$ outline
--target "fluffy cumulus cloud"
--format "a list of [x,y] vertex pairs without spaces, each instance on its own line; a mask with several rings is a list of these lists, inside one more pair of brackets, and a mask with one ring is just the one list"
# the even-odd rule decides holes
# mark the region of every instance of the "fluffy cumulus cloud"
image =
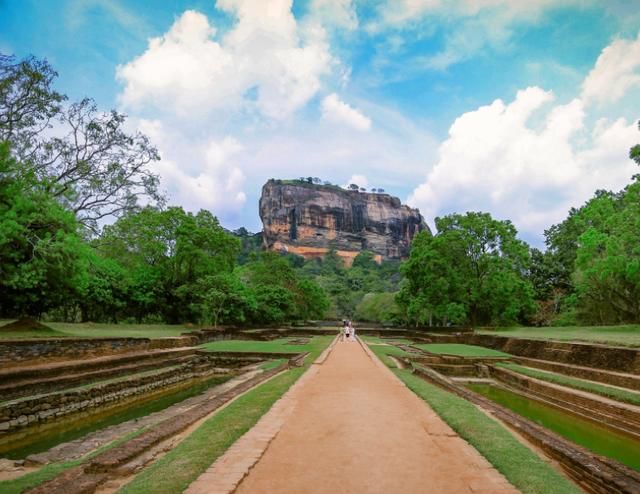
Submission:
[[[595,65],[583,82],[581,95],[567,103],[557,103],[552,92],[534,86],[519,91],[513,101],[507,103],[500,99],[459,116],[450,128],[448,138],[440,145],[436,162],[423,183],[414,190],[409,199],[410,203],[421,208],[427,218],[449,213],[483,209],[501,218],[509,218],[531,239],[540,239],[544,229],[565,218],[569,208],[581,205],[598,189],[618,190],[624,187],[638,170],[635,163],[628,158],[628,149],[638,141],[637,123],[621,118],[612,120],[598,117],[593,101],[611,102],[621,98],[636,84],[634,73],[638,66],[639,37],[636,41],[617,40],[603,50]],[[614,79],[608,79],[607,70],[614,71]],[[623,53],[634,61],[629,62]]]
[[215,110],[255,112],[270,119],[286,118],[309,101],[321,88],[321,78],[331,70],[332,60],[324,29],[318,22],[310,22],[300,25],[292,15],[291,0],[219,0],[215,6],[235,18],[236,22],[231,30],[220,36],[204,14],[192,10],[184,12],[164,35],[150,40],[146,52],[117,69],[117,78],[125,86],[120,98],[124,107],[132,109],[151,108],[158,110],[164,109],[182,116],[205,115]]
[[428,218],[455,211],[478,210],[488,211],[499,217],[512,219],[517,226],[531,236],[540,235],[544,228],[564,218],[569,208],[581,204],[599,188],[619,189],[625,185],[636,170],[627,155],[629,147],[638,139],[636,125],[622,119],[615,121],[600,120],[590,129],[586,123],[584,105],[579,98],[565,104],[553,105],[553,94],[535,86],[518,92],[514,100],[508,104],[498,99],[491,104],[461,115],[450,128],[449,137],[440,146],[438,161],[423,184],[417,187],[409,199],[410,203],[419,207]]
[[354,174],[341,186],[344,188],[349,188],[351,184],[357,185],[361,188],[368,188],[369,182],[366,176],[361,174]]
[[218,140],[211,138],[205,138],[199,141],[194,141],[169,130],[158,120],[140,120],[139,128],[158,144],[162,160],[155,164],[155,172],[160,174],[163,188],[168,192],[171,202],[182,205],[188,210],[195,211],[202,208],[208,209],[219,215],[233,216],[246,203],[246,196],[243,190],[246,176],[237,162],[243,150],[242,146],[234,137],[226,136]]
[[634,87],[640,87],[640,32],[635,40],[617,39],[603,50],[594,67],[583,82],[582,89],[582,97],[586,102],[609,103],[617,101],[630,89]]
[[356,109],[340,100],[334,92],[323,99],[321,107],[322,111],[322,118],[330,122],[351,127],[359,131],[368,131],[371,127],[371,120]]

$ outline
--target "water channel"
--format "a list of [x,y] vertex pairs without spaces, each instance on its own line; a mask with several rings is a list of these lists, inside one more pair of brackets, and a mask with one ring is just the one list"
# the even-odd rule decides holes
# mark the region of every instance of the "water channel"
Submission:
[[95,431],[131,420],[143,417],[155,412],[163,410],[188,398],[202,393],[211,387],[227,381],[230,377],[218,376],[211,379],[197,381],[191,385],[172,390],[160,395],[156,395],[146,400],[137,400],[131,403],[111,408],[103,412],[85,413],[59,422],[45,423],[41,426],[32,427],[23,432],[17,432],[0,439],[0,458],[7,458],[16,460],[25,458],[29,455],[43,452],[59,444],[77,439]]
[[531,399],[501,387],[488,384],[467,384],[468,388],[558,434],[565,438],[598,454],[618,461],[636,470],[640,470],[640,442],[629,435],[613,430],[597,422],[561,410],[557,408]]

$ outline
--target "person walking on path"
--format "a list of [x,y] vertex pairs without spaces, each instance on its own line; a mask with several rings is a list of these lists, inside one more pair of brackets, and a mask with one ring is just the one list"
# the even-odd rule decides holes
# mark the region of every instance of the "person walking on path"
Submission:
[[352,341],[357,341],[356,338],[356,334],[355,329],[351,321],[349,321],[349,325],[348,328],[351,340]]
[[346,319],[342,321],[342,326],[340,330],[340,341],[345,341],[346,336],[347,337],[348,326],[348,322]]

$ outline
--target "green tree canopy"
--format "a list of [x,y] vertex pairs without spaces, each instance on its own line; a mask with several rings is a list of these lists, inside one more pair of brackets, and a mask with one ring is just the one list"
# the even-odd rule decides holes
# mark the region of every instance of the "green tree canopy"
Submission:
[[533,292],[530,282],[525,278],[530,262],[528,246],[518,239],[515,227],[508,221],[495,220],[489,214],[471,212],[464,215],[454,214],[436,219],[437,235],[420,234],[414,239],[409,260],[402,266],[407,281],[397,299],[411,321],[425,324],[428,319],[444,322],[479,324],[491,324],[516,321],[524,318],[533,309]]

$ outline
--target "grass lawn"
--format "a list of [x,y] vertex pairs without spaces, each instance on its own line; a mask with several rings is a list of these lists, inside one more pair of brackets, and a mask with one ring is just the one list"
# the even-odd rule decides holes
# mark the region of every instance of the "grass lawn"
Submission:
[[616,400],[640,406],[640,393],[629,390],[622,389],[602,384],[550,372],[530,368],[516,364],[510,363],[502,362],[495,365],[520,373],[527,376],[589,392],[590,392]]
[[241,340],[224,340],[212,342],[201,345],[204,350],[215,352],[260,352],[289,353],[293,354],[312,350],[317,340],[326,341],[330,341],[334,336],[316,336],[310,338],[310,343],[303,345],[287,344],[291,341],[298,338],[289,337],[276,339],[269,341]]
[[539,457],[536,453],[521,443],[504,427],[481,411],[471,403],[457,396],[429,383],[405,370],[395,369],[395,373],[410,389],[430,405],[446,423],[474,447],[523,494],[578,494],[582,491]]
[[[151,324],[115,324],[93,323],[69,323],[48,322],[42,323],[52,329],[42,329],[27,331],[4,331],[0,327],[0,339],[53,338],[73,337],[92,338],[115,337],[138,337],[155,338],[180,336],[180,334],[196,328],[188,328],[183,325]],[[0,326],[12,321],[0,320]]]
[[171,494],[183,491],[239,438],[255,424],[304,372],[326,347],[333,337],[327,336],[314,337],[308,346],[311,353],[303,368],[292,369],[276,377],[241,396],[209,419],[162,458],[143,471],[130,482],[119,490],[118,494]]
[[640,325],[623,325],[619,326],[549,327],[523,327],[501,328],[493,330],[481,329],[477,331],[478,333],[523,338],[550,339],[561,340],[593,342],[615,345],[632,346],[640,346]]
[[405,338],[397,338],[393,337],[389,338],[384,338],[372,336],[362,336],[361,338],[368,343],[379,344],[386,344],[390,345],[397,344],[405,344],[409,345],[413,343],[413,341]]
[[466,357],[510,357],[509,354],[499,351],[479,346],[463,344],[417,344],[412,346],[414,346],[431,353],[440,354],[445,354]]
[[402,357],[408,355],[405,351],[397,347],[389,345],[372,344],[368,346],[375,355],[382,360],[383,363],[388,367],[393,368],[397,368],[395,362],[389,356]]

